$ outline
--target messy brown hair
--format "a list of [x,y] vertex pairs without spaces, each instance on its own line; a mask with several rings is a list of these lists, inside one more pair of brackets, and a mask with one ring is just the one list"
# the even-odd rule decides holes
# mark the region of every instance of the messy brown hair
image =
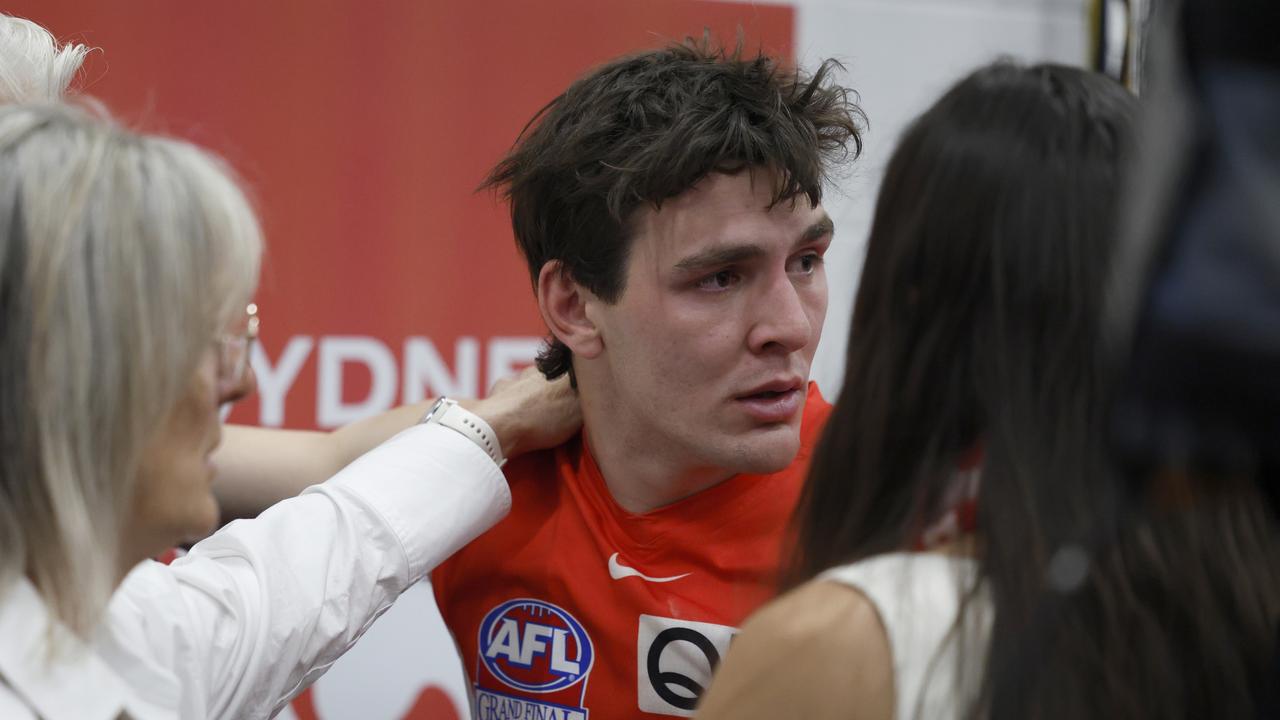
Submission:
[[[549,261],[559,261],[569,277],[605,301],[614,303],[622,293],[632,230],[628,220],[642,206],[659,207],[663,201],[687,191],[708,174],[764,167],[775,175],[774,203],[803,195],[816,206],[836,163],[858,157],[865,119],[851,92],[830,79],[840,64],[828,59],[810,76],[762,53],[744,54],[741,37],[732,49],[714,44],[709,35],[614,60],[586,74],[536,114],[509,153],[484,180],[483,188],[502,188],[510,204],[514,234],[536,287],[540,270]],[[538,367],[550,379],[573,371],[570,350],[553,337],[538,358]]]

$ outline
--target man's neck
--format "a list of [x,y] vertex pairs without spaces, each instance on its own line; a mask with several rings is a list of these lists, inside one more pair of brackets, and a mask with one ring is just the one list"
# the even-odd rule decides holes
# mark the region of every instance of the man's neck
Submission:
[[674,503],[714,486],[731,477],[734,473],[723,468],[693,467],[661,457],[653,448],[635,444],[610,442],[610,433],[589,433],[590,451],[614,500],[620,507],[633,514],[643,514]]
[[697,464],[671,454],[651,437],[627,428],[608,413],[594,412],[589,403],[583,402],[584,422],[592,456],[614,501],[629,513],[642,514],[671,504],[714,486],[733,476],[735,472],[723,468]]

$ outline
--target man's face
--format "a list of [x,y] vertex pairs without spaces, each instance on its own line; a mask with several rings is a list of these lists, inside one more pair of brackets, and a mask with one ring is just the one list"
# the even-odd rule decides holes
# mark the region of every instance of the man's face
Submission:
[[821,206],[812,207],[804,196],[769,207],[774,182],[767,170],[734,174],[713,173],[657,210],[639,210],[621,298],[615,303],[592,302],[587,312],[599,329],[603,343],[595,387],[582,389],[604,398],[609,426],[592,432],[622,433],[621,440],[663,455],[686,470],[764,473],[787,467],[799,450],[799,427],[811,362],[819,339],[827,304],[827,285],[822,259],[832,238],[832,223]]

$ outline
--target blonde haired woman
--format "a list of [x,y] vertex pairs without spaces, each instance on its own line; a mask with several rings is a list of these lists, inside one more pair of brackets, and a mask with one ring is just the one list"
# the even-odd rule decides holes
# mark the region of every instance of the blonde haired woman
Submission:
[[[436,400],[430,399],[419,403],[402,406],[328,432],[289,430],[241,425],[223,425],[223,440],[214,456],[213,490],[224,519],[255,516],[267,507],[333,475],[368,450],[417,421]],[[91,49],[77,43],[61,43],[46,29],[28,20],[0,13],[0,105],[25,102],[56,101],[74,94],[73,83]],[[463,400],[471,408],[475,401]]]
[[510,498],[498,464],[504,452],[556,443],[575,428],[577,410],[568,392],[527,377],[464,410],[449,407],[447,415],[467,421],[470,436],[442,421],[413,426],[325,482],[249,521],[235,523],[198,544],[187,557],[168,567],[145,560],[178,542],[207,533],[217,521],[210,457],[221,435],[217,408],[253,389],[245,358],[254,323],[244,312],[256,283],[260,251],[259,226],[244,197],[220,162],[190,144],[130,133],[65,105],[0,108],[0,547],[0,718],[139,718],[266,717],[323,672],[409,584],[505,514]]

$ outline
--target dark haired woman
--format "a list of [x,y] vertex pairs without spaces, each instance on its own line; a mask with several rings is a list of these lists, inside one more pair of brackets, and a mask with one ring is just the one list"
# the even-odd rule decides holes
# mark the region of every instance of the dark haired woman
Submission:
[[967,76],[910,127],[892,158],[882,185],[854,314],[844,388],[817,452],[799,512],[795,581],[811,580],[764,609],[747,624],[702,706],[702,717],[793,717],[942,718],[963,716],[982,706],[988,651],[998,657],[1024,624],[1048,569],[1073,582],[1072,556],[1051,557],[1059,543],[1100,523],[1115,487],[1096,428],[1106,408],[1096,345],[1103,285],[1107,276],[1119,175],[1132,148],[1136,99],[1105,76],[1064,66],[996,63]]

